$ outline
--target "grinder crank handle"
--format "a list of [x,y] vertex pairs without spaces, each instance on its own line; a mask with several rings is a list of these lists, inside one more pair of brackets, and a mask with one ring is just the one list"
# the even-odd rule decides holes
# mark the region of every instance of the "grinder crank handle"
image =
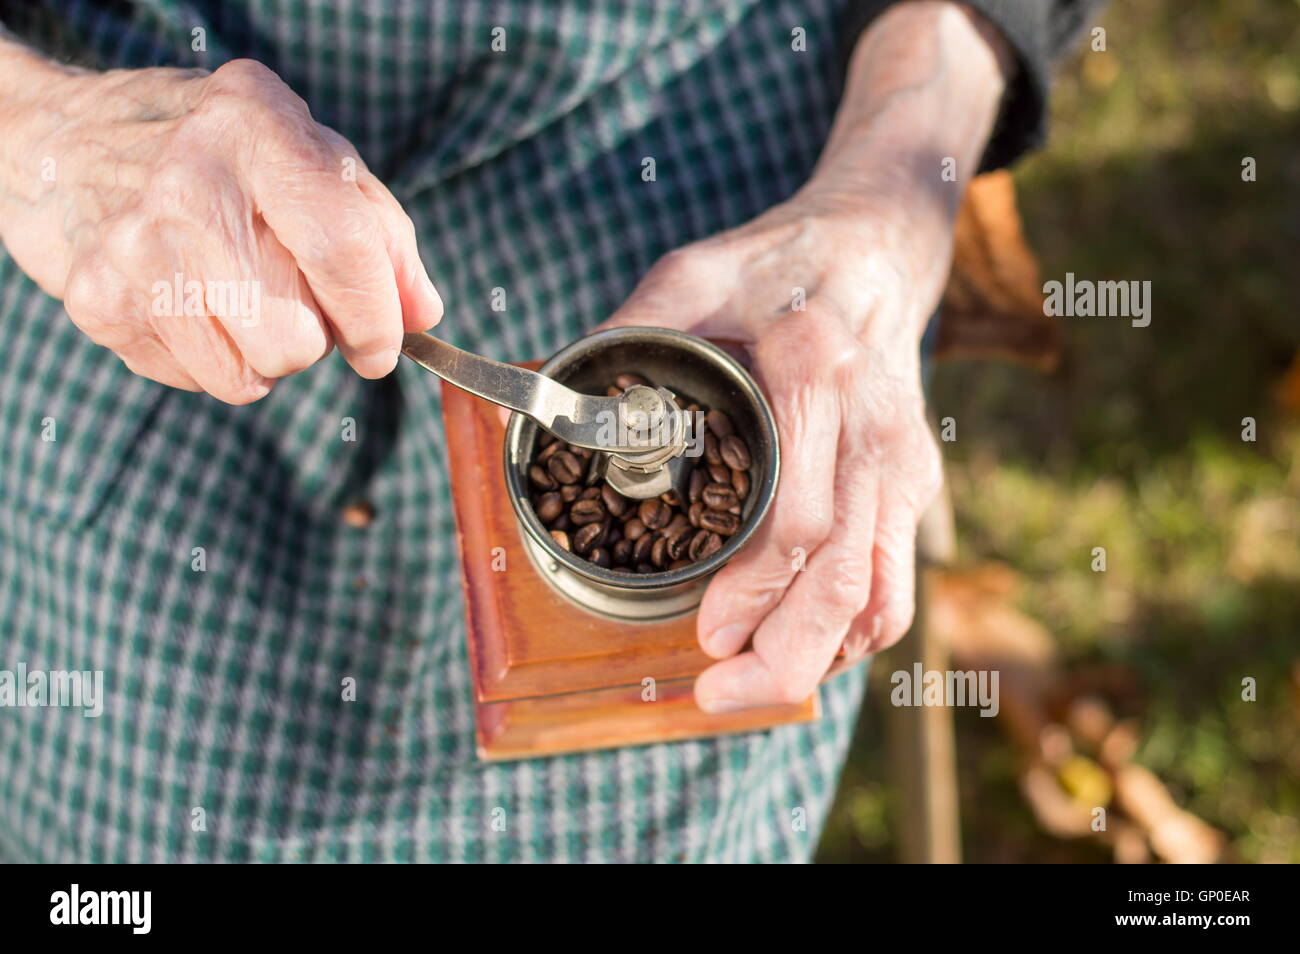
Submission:
[[603,428],[622,437],[628,436],[627,428],[610,426],[626,419],[620,413],[636,412],[647,415],[646,420],[661,420],[664,413],[675,413],[675,405],[650,388],[633,388],[621,397],[600,397],[578,393],[551,378],[523,368],[499,362],[458,348],[429,333],[406,333],[401,351],[416,363],[457,387],[481,398],[523,414],[560,439],[575,446],[617,454],[644,454],[661,446],[653,442],[630,445],[600,443],[597,438]]

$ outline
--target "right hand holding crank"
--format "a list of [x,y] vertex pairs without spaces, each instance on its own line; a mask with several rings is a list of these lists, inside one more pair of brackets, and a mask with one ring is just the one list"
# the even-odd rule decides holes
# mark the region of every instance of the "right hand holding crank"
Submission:
[[442,316],[442,303],[419,257],[413,225],[398,203],[343,137],[312,120],[306,105],[271,70],[251,60],[236,60],[208,73],[166,68],[93,73],[60,68],[0,39],[0,68],[8,70],[16,57],[29,77],[23,96],[5,99],[0,165],[0,237],[15,260],[48,294],[61,299],[72,321],[95,342],[113,350],[133,372],[174,387],[206,392],[231,404],[247,404],[267,394],[277,379],[304,369],[337,348],[362,377],[381,378],[395,368],[404,332],[426,330]]

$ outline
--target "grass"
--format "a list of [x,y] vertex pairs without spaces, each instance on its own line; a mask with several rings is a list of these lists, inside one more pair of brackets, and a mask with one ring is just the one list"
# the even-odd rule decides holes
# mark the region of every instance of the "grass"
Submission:
[[[1259,0],[1183,3],[1114,4],[1104,16],[1107,52],[1080,51],[1063,67],[1054,99],[1051,145],[1016,169],[1022,213],[1045,280],[1065,276],[1152,281],[1152,324],[1143,330],[1116,319],[1062,319],[1066,360],[1050,377],[992,363],[948,365],[935,374],[935,412],[959,417],[961,440],[944,448],[957,512],[961,562],[1006,561],[1026,578],[1021,607],[1053,631],[1070,666],[1115,663],[1135,672],[1143,689],[1139,760],[1169,784],[1176,800],[1228,834],[1230,858],[1253,862],[1300,862],[1300,420],[1276,400],[1276,383],[1300,349],[1295,283],[1300,211],[1300,2]],[[1109,855],[1089,843],[1056,841],[1038,830],[1016,787],[1017,755],[991,720],[957,714],[965,858],[970,861],[1105,861]],[[819,853],[822,861],[893,861],[897,850],[878,691],[867,705]],[[1107,572],[1093,573],[1088,563],[1093,546],[1107,548]],[[1258,701],[1241,701],[1241,678],[1257,679]],[[1257,181],[1241,181],[1244,157],[1256,160]],[[1244,417],[1256,419],[1257,441],[1241,440]]]

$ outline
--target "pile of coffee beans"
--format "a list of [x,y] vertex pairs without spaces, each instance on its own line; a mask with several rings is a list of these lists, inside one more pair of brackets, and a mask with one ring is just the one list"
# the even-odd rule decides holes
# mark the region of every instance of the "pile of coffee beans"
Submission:
[[[751,489],[751,455],[745,440],[735,433],[731,420],[722,410],[710,410],[678,398],[678,405],[689,413],[706,411],[702,454],[688,460],[692,468],[687,501],[680,500],[676,490],[640,502],[623,496],[594,474],[594,451],[569,445],[542,430],[536,455],[528,470],[534,510],[557,545],[599,566],[619,572],[652,573],[681,569],[712,555],[741,527],[742,506]],[[607,394],[617,397],[634,385],[652,386],[641,375],[626,373],[618,375]]]

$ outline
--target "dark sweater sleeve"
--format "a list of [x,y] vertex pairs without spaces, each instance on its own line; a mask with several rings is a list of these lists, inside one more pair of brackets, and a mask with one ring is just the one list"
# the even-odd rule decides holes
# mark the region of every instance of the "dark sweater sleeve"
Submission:
[[[999,116],[981,163],[981,172],[1006,166],[1028,151],[1041,145],[1045,139],[1047,126],[1047,105],[1053,67],[1068,49],[1079,31],[1100,8],[1105,0],[963,0],[965,4],[981,14],[1002,33],[1017,61],[1018,68],[1004,96]],[[843,35],[856,39],[875,17],[897,0],[856,0],[851,7],[848,29]]]

